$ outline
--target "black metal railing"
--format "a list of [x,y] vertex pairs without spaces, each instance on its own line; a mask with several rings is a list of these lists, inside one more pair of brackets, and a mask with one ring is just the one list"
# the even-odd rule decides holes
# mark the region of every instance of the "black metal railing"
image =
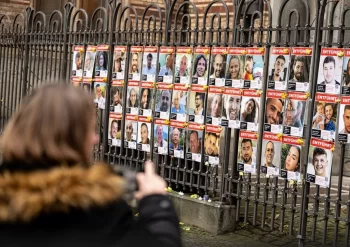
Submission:
[[[311,114],[315,105],[316,85],[321,47],[331,47],[348,48],[350,44],[348,37],[349,27],[348,6],[341,1],[299,0],[284,0],[272,7],[268,0],[236,0],[230,1],[214,0],[204,8],[199,8],[194,1],[177,1],[165,0],[163,4],[149,4],[141,14],[132,6],[124,6],[120,1],[110,0],[108,9],[100,7],[89,17],[85,10],[76,8],[69,2],[62,12],[55,10],[49,18],[42,12],[28,8],[24,15],[18,15],[12,21],[6,16],[0,16],[0,133],[5,128],[8,120],[15,111],[24,97],[41,84],[56,80],[71,81],[73,47],[79,45],[83,46],[105,44],[109,45],[108,55],[112,59],[115,46],[127,46],[128,51],[134,46],[215,47],[264,47],[263,85],[261,90],[260,105],[264,106],[266,102],[269,60],[272,47],[313,47],[311,62],[308,108],[309,116],[305,121],[303,150],[305,154],[302,160],[301,171],[304,175],[299,181],[289,181],[276,176],[267,176],[261,172],[261,162],[264,125],[263,117],[260,118],[256,154],[256,174],[247,173],[238,171],[239,130],[223,127],[221,135],[219,165],[212,165],[205,161],[203,149],[201,162],[177,158],[173,156],[141,151],[109,145],[108,140],[108,128],[109,114],[108,110],[96,109],[98,120],[97,132],[100,133],[100,142],[94,149],[94,160],[103,160],[112,165],[118,165],[140,170],[147,158],[155,161],[159,173],[174,190],[211,196],[215,200],[225,203],[235,205],[237,220],[250,223],[254,226],[284,232],[299,239],[299,245],[304,246],[308,241],[319,242],[336,246],[349,246],[350,220],[350,190],[343,177],[346,143],[340,143],[334,152],[340,154],[339,175],[337,181],[331,182],[329,188],[322,188],[306,181],[306,175],[311,135],[312,118]],[[111,102],[111,83],[106,84],[106,102]],[[125,143],[125,121],[122,121],[121,134],[121,143]],[[107,82],[112,82],[112,62],[108,66]],[[127,95],[128,77],[126,73],[123,94]],[[266,107],[260,107],[259,115],[264,116]],[[155,135],[151,130],[151,144]],[[123,109],[123,120],[126,113]]]

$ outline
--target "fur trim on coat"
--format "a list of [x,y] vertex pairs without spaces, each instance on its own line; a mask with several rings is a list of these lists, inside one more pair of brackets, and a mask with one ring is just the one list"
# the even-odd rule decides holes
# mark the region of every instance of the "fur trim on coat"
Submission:
[[85,210],[94,207],[99,207],[107,205],[120,199],[123,195],[124,181],[120,176],[116,176],[108,166],[103,164],[97,164],[87,168],[80,166],[66,167],[68,166],[58,166],[48,170],[39,170],[31,172],[5,172],[0,174],[0,222],[29,222],[43,213],[62,212],[69,212],[71,209],[78,208]]

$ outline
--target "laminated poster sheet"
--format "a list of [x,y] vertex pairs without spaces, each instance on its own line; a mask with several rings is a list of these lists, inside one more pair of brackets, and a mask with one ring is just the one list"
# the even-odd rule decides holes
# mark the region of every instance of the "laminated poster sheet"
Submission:
[[271,176],[279,176],[280,170],[280,166],[282,142],[278,135],[272,133],[266,132],[264,132],[262,146],[261,168],[261,172],[265,174],[267,174]]
[[157,119],[155,120],[154,131],[154,152],[163,155],[168,155],[169,137],[169,120]]
[[291,56],[289,67],[290,71],[289,76],[288,87],[288,91],[292,91],[309,92],[309,86],[311,66],[311,60],[313,52],[313,49],[309,47],[292,47]]
[[228,48],[224,47],[213,47],[211,51],[211,63],[209,77],[209,85],[211,85],[221,87],[225,86],[225,78],[226,64],[227,54]]
[[257,156],[256,158],[258,134],[254,132],[244,131],[241,130],[240,133],[239,137],[238,154],[238,171],[243,171],[241,172],[256,174],[256,162]]
[[175,72],[175,83],[184,84],[190,84],[191,82],[191,78],[193,54],[193,48],[191,47],[178,47],[176,51]]
[[196,47],[194,50],[194,59],[192,73],[192,84],[207,85],[208,85],[209,69],[210,48],[208,47]]
[[286,90],[287,88],[288,74],[288,67],[290,59],[290,48],[288,47],[272,47],[270,57],[268,75],[268,89],[282,90]]

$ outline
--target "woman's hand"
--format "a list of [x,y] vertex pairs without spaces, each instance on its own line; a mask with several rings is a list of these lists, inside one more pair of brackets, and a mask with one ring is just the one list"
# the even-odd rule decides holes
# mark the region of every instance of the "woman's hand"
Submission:
[[152,195],[155,194],[160,194],[165,195],[166,193],[166,184],[164,180],[159,176],[155,173],[154,164],[153,162],[149,161],[147,161],[145,165],[145,172],[143,173],[139,173],[136,178],[138,183],[139,189],[135,194],[135,198],[139,200],[146,196]]

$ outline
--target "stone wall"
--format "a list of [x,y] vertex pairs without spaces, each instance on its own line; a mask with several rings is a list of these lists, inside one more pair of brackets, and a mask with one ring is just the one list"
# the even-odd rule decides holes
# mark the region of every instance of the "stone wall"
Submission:
[[0,1],[0,15],[5,15],[9,16],[12,21],[16,15],[19,14],[24,13],[26,8],[29,6],[30,6],[30,0],[3,0],[5,1]]

